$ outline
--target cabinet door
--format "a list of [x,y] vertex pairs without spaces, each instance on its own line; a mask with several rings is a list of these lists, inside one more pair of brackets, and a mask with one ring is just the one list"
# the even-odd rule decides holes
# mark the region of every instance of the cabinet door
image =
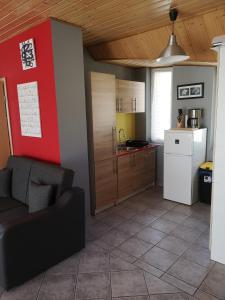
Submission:
[[119,199],[130,195],[133,191],[132,184],[133,184],[134,172],[134,157],[135,156],[132,154],[127,155],[118,157],[118,197]]
[[156,150],[154,149],[150,149],[152,150],[146,150],[145,153],[145,171],[146,175],[145,180],[145,184],[146,186],[153,183],[153,184],[155,183],[156,171]]
[[134,82],[134,86],[133,88],[134,92],[134,96],[133,96],[135,100],[134,109],[135,112],[145,112],[145,83],[143,82]]
[[145,168],[146,160],[146,155],[145,151],[141,151],[136,153],[135,154],[135,175],[133,179],[133,187],[134,191],[140,190],[146,186],[146,166]]
[[115,157],[113,158],[112,158],[96,162],[95,165],[95,186],[96,210],[102,209],[110,206],[114,205],[115,202],[117,198],[117,158]]
[[101,73],[91,72],[91,85],[92,107],[93,136],[94,152],[94,160],[96,161],[101,160],[112,157],[116,151],[116,133],[115,129],[116,121],[116,95],[115,76],[113,75]]
[[134,106],[132,99],[135,99],[131,97],[133,92],[132,89],[132,81],[124,80],[118,80],[117,83],[117,112],[128,113],[133,112],[133,104]]

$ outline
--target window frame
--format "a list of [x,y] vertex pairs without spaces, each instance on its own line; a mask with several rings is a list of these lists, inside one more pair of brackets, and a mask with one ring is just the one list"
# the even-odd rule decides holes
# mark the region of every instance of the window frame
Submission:
[[162,72],[171,71],[171,103],[170,120],[170,129],[172,126],[172,118],[173,112],[172,114],[173,102],[173,67],[163,67],[161,68],[152,68],[151,71],[151,80],[150,97],[151,102],[150,107],[151,107],[150,114],[150,124],[151,122],[150,131],[150,138],[152,143],[161,144],[159,145],[164,145],[164,138],[163,140],[153,141],[152,138],[152,114],[153,96],[154,78],[154,73],[158,71]]

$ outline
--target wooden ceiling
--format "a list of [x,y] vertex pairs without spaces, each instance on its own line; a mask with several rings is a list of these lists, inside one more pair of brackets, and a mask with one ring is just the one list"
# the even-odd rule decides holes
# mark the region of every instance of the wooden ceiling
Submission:
[[174,7],[178,8],[179,12],[176,28],[176,33],[178,37],[178,41],[191,56],[191,60],[213,62],[216,60],[216,56],[208,50],[212,36],[221,34],[225,34],[225,0],[219,0],[112,0],[0,0],[0,43],[14,35],[43,21],[47,18],[52,17],[81,27],[84,35],[84,44],[89,47],[90,52],[96,59],[103,60],[118,60],[122,59],[128,62],[134,59],[146,59],[150,61],[156,57],[166,44],[170,31],[168,13],[170,8]]

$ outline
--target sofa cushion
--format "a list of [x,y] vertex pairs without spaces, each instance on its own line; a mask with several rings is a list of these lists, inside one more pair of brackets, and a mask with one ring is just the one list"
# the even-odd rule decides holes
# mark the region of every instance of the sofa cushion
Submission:
[[47,208],[52,201],[53,195],[53,186],[51,185],[45,185],[33,182],[30,182],[29,188],[29,192],[28,196],[29,200],[29,213],[31,213]]
[[42,184],[48,184],[54,186],[54,199],[61,195],[64,191],[72,186],[73,178],[73,174],[74,174],[72,170],[66,169],[58,165],[38,161],[34,161],[33,165],[32,165],[30,177],[30,181],[36,182]]
[[0,213],[11,209],[17,207],[21,206],[22,204],[19,202],[15,200],[10,198],[0,197]]
[[23,157],[11,156],[8,161],[7,166],[8,168],[12,169],[12,198],[18,200],[23,203],[27,204],[27,195],[28,185],[31,167],[33,160],[28,158]]
[[12,173],[10,169],[5,168],[5,169],[0,170],[0,197],[10,197],[11,195],[11,175]]
[[2,212],[0,212],[0,224],[3,224],[5,222],[13,221],[19,218],[23,217],[28,214],[28,207],[24,205],[19,203],[19,206],[14,208],[12,208],[6,211]]

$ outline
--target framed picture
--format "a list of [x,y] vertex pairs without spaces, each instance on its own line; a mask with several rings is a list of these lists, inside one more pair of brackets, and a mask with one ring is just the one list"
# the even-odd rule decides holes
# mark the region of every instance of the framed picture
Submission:
[[180,100],[186,99],[203,98],[204,96],[204,83],[202,82],[200,83],[195,83],[191,84],[179,85],[177,87],[177,99]]
[[28,70],[34,68],[36,68],[37,64],[36,63],[36,59],[35,50],[34,41],[31,37],[31,39],[19,43],[22,66],[23,70]]

